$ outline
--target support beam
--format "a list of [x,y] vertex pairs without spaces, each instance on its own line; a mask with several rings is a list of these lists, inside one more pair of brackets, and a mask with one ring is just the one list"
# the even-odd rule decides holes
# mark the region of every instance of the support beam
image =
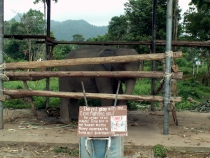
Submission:
[[[60,71],[50,72],[46,71],[48,72],[5,72],[5,75],[9,78],[10,82],[12,80],[21,80],[33,80],[33,78],[38,78],[42,79],[46,77],[112,77],[116,78],[120,77],[127,78],[164,78],[165,75],[164,72],[160,71],[161,72],[155,71],[135,71],[137,72],[131,71]],[[173,74],[172,78],[177,79],[182,79],[183,75],[183,72],[177,72]]]
[[[37,61],[26,62],[22,62],[6,63],[5,69],[8,70],[26,69],[41,68],[53,67],[62,66],[80,65],[93,64],[112,63],[117,63],[132,62],[142,60],[147,61],[156,60],[160,60],[165,59],[166,56],[165,53],[159,53],[155,54],[147,54],[133,55],[123,56],[105,57],[87,58],[68,59],[64,60],[54,60],[37,62]],[[182,52],[173,52],[173,58],[181,58],[182,56]]]
[[[0,99],[11,99],[27,97],[32,96],[45,96],[52,97],[69,98],[73,98],[80,99],[84,98],[84,94],[81,92],[59,92],[49,91],[31,90],[12,90],[4,89],[3,92],[6,96],[5,97]],[[162,102],[164,99],[164,97],[160,96],[142,96],[119,94],[118,96],[118,100],[125,100],[146,101],[155,101]],[[101,99],[112,99],[114,100],[116,96],[116,94],[95,93],[94,93],[86,93],[86,97],[88,98]],[[181,102],[181,97],[171,97],[171,101],[176,102]]]

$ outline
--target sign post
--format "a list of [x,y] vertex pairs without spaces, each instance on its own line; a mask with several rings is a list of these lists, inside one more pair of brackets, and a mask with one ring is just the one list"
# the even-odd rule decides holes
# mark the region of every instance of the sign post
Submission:
[[90,107],[87,102],[83,82],[82,85],[85,102],[86,106],[81,106],[79,110],[78,127],[77,136],[80,137],[80,158],[97,158],[101,157],[112,158],[119,158],[124,157],[124,140],[123,136],[128,136],[127,129],[127,105],[116,106],[117,98],[120,85],[119,81],[114,106],[98,107]]
[[127,136],[127,106],[123,105],[125,106],[117,106],[97,107],[91,107],[81,106],[79,111],[79,115],[78,126],[77,136],[82,137],[99,137],[120,136]]

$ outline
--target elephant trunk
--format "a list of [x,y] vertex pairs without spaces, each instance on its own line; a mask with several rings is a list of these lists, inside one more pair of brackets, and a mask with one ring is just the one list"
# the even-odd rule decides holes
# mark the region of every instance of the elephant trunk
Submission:
[[125,94],[131,95],[134,89],[136,81],[136,79],[128,79],[130,80],[126,80],[125,83],[126,89]]
[[[132,95],[132,93],[134,89],[136,81],[136,79],[129,79],[125,81],[125,85],[126,89],[124,94],[131,95]],[[119,105],[126,105],[128,101],[126,100],[120,100]]]

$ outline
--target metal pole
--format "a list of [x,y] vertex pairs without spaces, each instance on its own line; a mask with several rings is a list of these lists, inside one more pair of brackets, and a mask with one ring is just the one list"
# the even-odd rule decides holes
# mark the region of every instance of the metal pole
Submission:
[[50,36],[50,28],[51,14],[51,10],[50,12],[51,8],[51,0],[47,0],[47,36],[51,37]]
[[[153,0],[153,11],[152,26],[152,53],[156,53],[156,14],[157,4],[157,0]],[[155,93],[155,78],[152,78],[151,81],[151,95],[154,95]],[[152,61],[152,71],[155,71],[156,69],[156,62],[154,61]],[[151,111],[152,111],[156,110],[154,108],[154,102],[151,102]]]
[[[50,14],[51,6],[51,0],[46,0],[47,4],[47,37],[50,37],[50,22],[51,16],[50,17],[51,12]],[[47,42],[46,40],[46,59],[49,60],[50,58],[50,47]],[[49,90],[50,86],[50,78],[48,78],[50,77],[46,78],[46,90]],[[49,107],[49,97],[46,97],[46,108]],[[49,69],[51,68],[47,68],[47,71],[51,70]]]
[[165,77],[164,94],[164,116],[163,133],[164,135],[168,135],[169,133],[169,112],[167,108],[168,103],[170,103],[170,91],[171,69],[171,52],[172,34],[172,10],[173,0],[167,0],[167,10],[166,27],[166,68]]
[[[4,39],[4,0],[0,0],[0,64],[1,66],[4,62],[3,57]],[[0,101],[0,129],[3,129],[4,128],[3,121],[3,103],[4,102]],[[1,78],[0,80],[0,96],[4,95],[3,94],[3,83]],[[3,74],[3,70],[1,68],[0,70],[0,74]]]

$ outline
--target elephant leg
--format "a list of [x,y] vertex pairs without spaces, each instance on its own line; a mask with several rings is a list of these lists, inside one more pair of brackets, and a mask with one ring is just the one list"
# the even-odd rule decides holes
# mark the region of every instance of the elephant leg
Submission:
[[[69,99],[71,98],[61,98],[60,101],[60,121],[63,122],[67,122],[71,121],[69,119],[69,109],[70,111],[68,104],[69,106]],[[62,92],[70,92],[72,91],[71,84],[70,86],[67,78],[59,78],[59,90]]]
[[79,110],[78,99],[73,99],[72,97],[69,101],[69,106],[68,104],[69,112],[69,119],[72,120],[77,120],[78,118]]
[[69,106],[68,108],[69,102],[69,98],[61,98],[60,109],[60,121],[63,122],[69,122],[70,121],[69,118]]

